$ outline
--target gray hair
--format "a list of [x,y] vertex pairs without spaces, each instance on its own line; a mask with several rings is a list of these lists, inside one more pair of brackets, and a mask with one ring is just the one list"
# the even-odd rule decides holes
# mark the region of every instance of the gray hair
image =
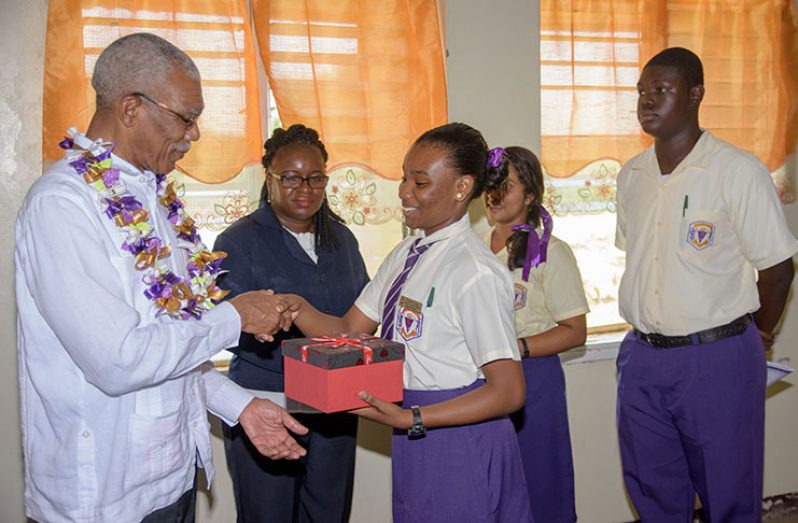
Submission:
[[149,33],[134,33],[118,39],[110,44],[100,55],[96,63],[92,79],[92,85],[95,90],[97,109],[107,107],[123,97],[133,92],[142,91],[146,92],[151,86],[166,82],[174,70],[180,70],[193,79],[199,80],[200,76],[196,65],[188,55],[165,39]]

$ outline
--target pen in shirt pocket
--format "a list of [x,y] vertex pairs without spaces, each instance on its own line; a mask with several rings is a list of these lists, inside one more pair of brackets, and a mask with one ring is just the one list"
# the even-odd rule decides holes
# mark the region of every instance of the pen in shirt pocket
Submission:
[[688,195],[685,195],[684,200],[682,213],[682,217],[684,218],[686,213],[687,208],[688,210],[688,206],[689,200]]
[[426,305],[427,307],[431,307],[434,301],[435,287],[433,286],[430,291],[427,301]]

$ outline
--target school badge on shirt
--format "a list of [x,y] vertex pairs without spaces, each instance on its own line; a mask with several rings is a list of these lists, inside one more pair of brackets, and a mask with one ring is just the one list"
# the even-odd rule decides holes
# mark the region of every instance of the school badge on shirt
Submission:
[[697,250],[702,250],[712,245],[716,229],[715,225],[709,222],[697,221],[689,224],[686,241]]
[[518,283],[514,283],[514,309],[516,311],[525,307],[527,298],[527,291],[526,287]]
[[397,316],[397,323],[394,329],[407,341],[421,337],[423,325],[423,314],[421,311],[422,306],[420,302],[411,299],[401,295],[399,302],[399,310]]

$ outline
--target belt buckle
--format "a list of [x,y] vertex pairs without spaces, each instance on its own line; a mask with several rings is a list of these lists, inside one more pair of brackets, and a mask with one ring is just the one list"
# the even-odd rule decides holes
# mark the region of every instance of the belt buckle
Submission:
[[642,333],[641,331],[641,339],[653,347],[660,347],[660,343],[657,343],[658,339],[655,334],[651,333]]

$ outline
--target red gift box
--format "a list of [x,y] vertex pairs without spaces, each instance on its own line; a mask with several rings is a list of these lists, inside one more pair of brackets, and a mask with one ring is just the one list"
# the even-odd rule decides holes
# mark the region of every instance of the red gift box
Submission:
[[404,345],[386,339],[360,334],[342,334],[335,337],[325,336],[285,340],[282,345],[284,361],[284,381],[286,397],[327,413],[349,410],[369,406],[356,395],[361,391],[367,391],[383,401],[402,401],[404,352]]

